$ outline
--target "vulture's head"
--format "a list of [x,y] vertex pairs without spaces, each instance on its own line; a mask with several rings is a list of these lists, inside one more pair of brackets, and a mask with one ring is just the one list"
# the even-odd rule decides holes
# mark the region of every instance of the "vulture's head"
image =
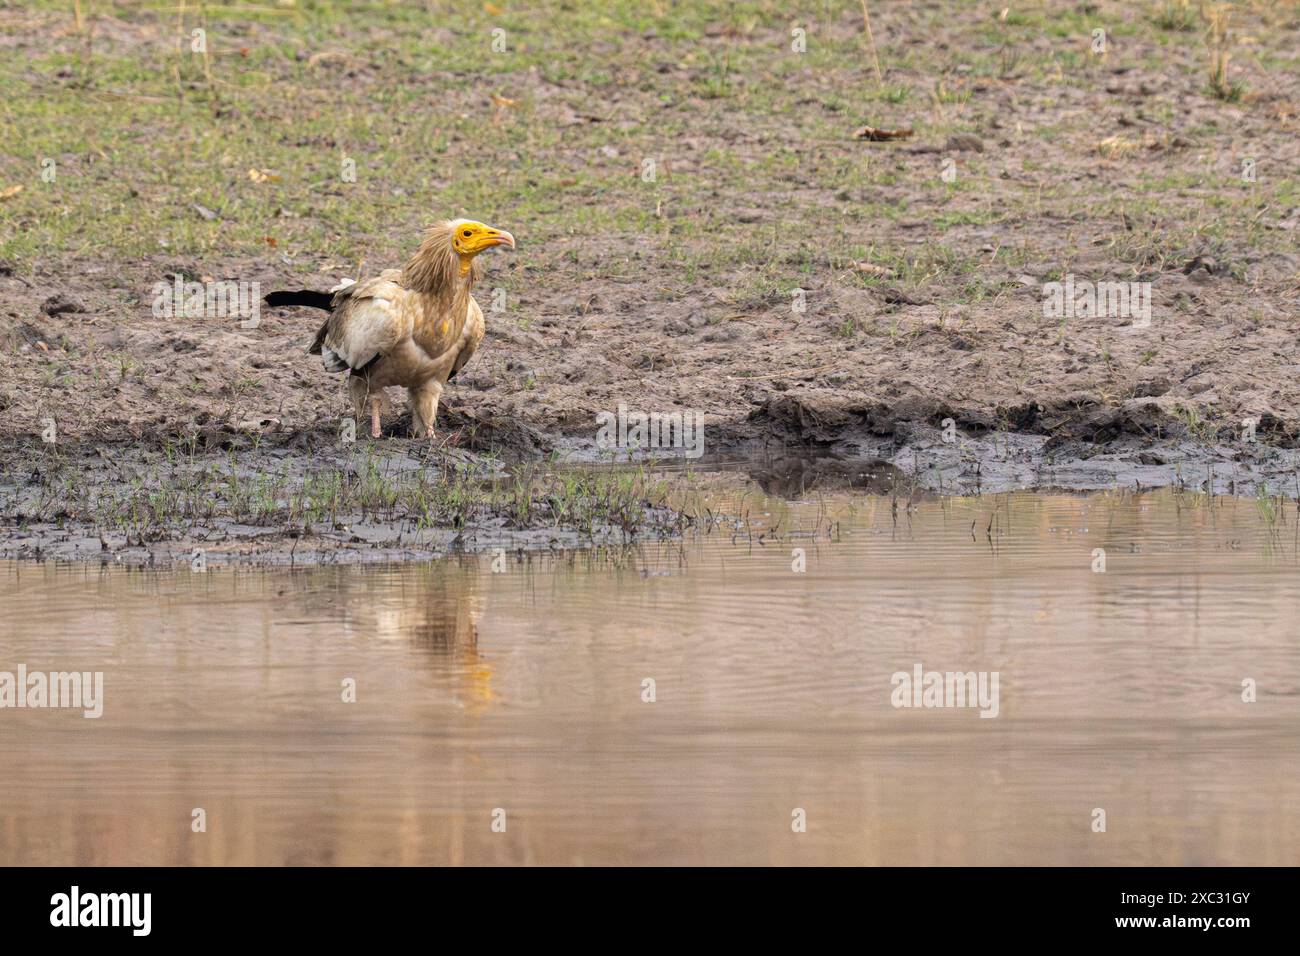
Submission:
[[514,237],[508,232],[490,227],[481,222],[470,220],[460,219],[450,222],[451,242],[457,254],[464,258],[471,258],[488,249],[499,246],[515,247]]
[[428,229],[420,246],[405,266],[404,280],[408,287],[423,292],[449,295],[455,293],[460,278],[472,284],[482,272],[481,265],[475,262],[475,257],[487,249],[503,246],[513,249],[516,242],[510,233],[490,227],[481,222],[465,219],[438,221]]

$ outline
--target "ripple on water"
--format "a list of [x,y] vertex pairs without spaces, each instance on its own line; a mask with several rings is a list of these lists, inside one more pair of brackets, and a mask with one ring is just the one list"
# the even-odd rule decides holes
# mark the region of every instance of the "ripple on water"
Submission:
[[[0,565],[7,628],[0,665],[105,671],[105,717],[89,722],[70,712],[7,711],[0,746],[0,863],[544,862],[1262,863],[1294,860],[1300,787],[1293,724],[1300,711],[1300,665],[1292,624],[1300,615],[1296,539],[1291,524],[1270,527],[1254,502],[1172,494],[1004,495],[967,499],[868,497],[833,488],[793,503],[748,495],[743,530],[607,552],[528,556],[493,574],[490,554],[415,566],[175,573],[64,565]],[[982,720],[974,710],[894,709],[891,676],[920,664],[927,670],[999,672],[999,718]],[[175,822],[201,802],[224,817],[218,836],[197,849]],[[1089,841],[1086,813],[1102,804],[1125,828],[1125,841]],[[796,805],[820,821],[799,844],[781,836]],[[492,843],[485,816],[494,805],[511,808],[510,838]],[[1258,703],[1240,700],[1246,678],[1259,682]],[[344,682],[355,681],[356,703],[343,703]]]

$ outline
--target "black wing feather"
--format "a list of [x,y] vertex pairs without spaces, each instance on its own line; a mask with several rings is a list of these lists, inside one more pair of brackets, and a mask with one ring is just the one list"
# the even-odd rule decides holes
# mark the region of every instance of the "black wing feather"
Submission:
[[333,309],[332,302],[334,293],[320,292],[309,290],[284,290],[270,293],[263,297],[263,301],[268,307],[299,306],[314,308],[329,312]]

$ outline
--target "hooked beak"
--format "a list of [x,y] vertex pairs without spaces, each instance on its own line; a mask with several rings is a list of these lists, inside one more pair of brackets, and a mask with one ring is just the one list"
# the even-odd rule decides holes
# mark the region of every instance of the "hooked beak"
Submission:
[[488,237],[485,241],[485,248],[489,248],[499,246],[506,246],[511,249],[515,249],[515,241],[513,236],[508,232],[501,230],[494,230],[493,234]]

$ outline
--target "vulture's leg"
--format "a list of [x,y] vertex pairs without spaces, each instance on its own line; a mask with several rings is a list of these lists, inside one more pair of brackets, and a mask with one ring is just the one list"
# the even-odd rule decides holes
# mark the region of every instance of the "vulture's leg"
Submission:
[[409,398],[412,415],[412,438],[433,437],[437,410],[443,387],[438,381],[432,379],[423,385],[409,390]]
[[368,383],[362,376],[354,375],[348,379],[349,391],[353,401],[355,418],[359,423],[364,421],[367,402],[369,400],[371,415],[371,437],[376,438],[383,437],[380,422],[380,409],[381,397],[379,393],[371,394]]

